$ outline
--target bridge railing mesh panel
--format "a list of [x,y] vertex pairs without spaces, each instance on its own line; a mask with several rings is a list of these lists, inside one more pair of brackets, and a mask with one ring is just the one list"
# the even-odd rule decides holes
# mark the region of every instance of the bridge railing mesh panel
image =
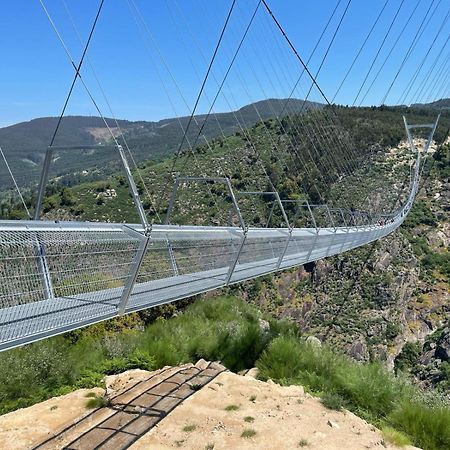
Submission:
[[44,291],[38,269],[36,257],[36,237],[20,232],[5,232],[0,234],[0,278],[2,281],[0,284],[0,307],[4,308],[32,302],[40,300],[44,297]]
[[130,274],[131,264],[138,248],[139,241],[120,231],[42,231],[25,230],[21,231],[1,231],[0,236],[0,326],[0,343],[47,333],[54,334],[55,330],[74,324],[93,321],[106,315],[114,315],[120,301],[124,286]]

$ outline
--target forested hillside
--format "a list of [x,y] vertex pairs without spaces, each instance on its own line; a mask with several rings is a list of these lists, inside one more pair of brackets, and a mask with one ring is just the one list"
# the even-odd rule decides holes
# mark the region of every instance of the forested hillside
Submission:
[[[98,145],[98,150],[55,151],[50,174],[59,175],[82,171],[95,172],[94,178],[98,179],[119,169],[117,153],[109,148],[104,150],[101,146],[112,142],[111,134],[100,117],[70,116],[63,118],[54,143],[55,146],[81,145]],[[50,142],[58,120],[57,116],[36,119],[0,129],[0,146],[6,155],[19,184],[27,186],[37,181],[46,148]],[[159,161],[176,151],[190,117],[164,119],[157,122],[145,121],[134,121],[106,119],[108,125],[115,136],[119,137],[121,129],[137,161],[148,160]],[[291,99],[287,102],[282,99],[272,99],[245,106],[237,111],[217,114],[208,121],[203,129],[203,134],[209,138],[233,134],[238,128],[238,122],[244,126],[251,126],[259,120],[269,118],[284,111],[296,112],[317,104],[297,99]],[[195,117],[194,124],[186,137],[190,142],[194,142],[199,128],[203,123],[205,116],[200,115]],[[3,162],[0,166],[0,190],[12,185]],[[123,140],[119,138],[119,142],[125,146]],[[83,176],[77,176],[77,181],[81,180]]]

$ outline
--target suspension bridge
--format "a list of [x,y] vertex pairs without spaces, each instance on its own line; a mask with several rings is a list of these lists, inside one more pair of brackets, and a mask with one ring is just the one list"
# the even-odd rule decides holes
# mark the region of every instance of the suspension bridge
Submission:
[[[56,147],[54,140],[74,85],[78,80],[83,84],[100,116],[104,117],[81,74],[81,69],[102,5],[102,0],[80,61],[75,63],[44,5],[44,9],[75,71],[73,82],[51,142],[46,151],[33,216],[28,220],[0,220],[0,351],[11,348],[111,318],[163,304],[345,252],[387,236],[399,227],[408,215],[418,191],[423,169],[423,160],[429,151],[438,123],[410,124],[404,119],[405,130],[413,160],[407,194],[402,203],[387,213],[366,212],[347,206],[338,207],[327,203],[314,204],[307,199],[283,198],[264,166],[264,159],[259,160],[271,191],[242,191],[236,189],[227,173],[186,175],[180,170],[171,172],[172,192],[166,210],[166,218],[158,223],[150,222],[128,163],[131,152],[111,131],[112,148],[117,151],[141,223],[107,223],[41,220],[41,212],[54,151],[75,151],[88,146]],[[188,184],[222,185],[230,200],[229,223],[225,226],[204,226],[171,223],[171,216],[180,188]],[[270,216],[277,212],[279,220],[276,226],[270,226],[270,218],[264,226],[254,226],[246,222],[240,206],[242,196],[272,197]],[[308,80],[309,92],[304,96],[306,104],[312,88],[328,102],[317,82],[317,74],[312,74],[284,32],[265,1],[259,2],[234,56],[238,53],[260,4],[266,7],[266,18],[270,17]],[[349,145],[316,120],[312,122],[307,131],[315,136],[304,143],[305,155],[320,151],[315,146],[322,144],[332,152],[335,147]],[[198,139],[204,138],[203,129],[207,119],[200,124],[195,123],[196,108],[203,91],[203,83],[187,124],[174,162],[183,156],[183,148],[193,154]],[[417,148],[413,133],[417,129],[427,132],[423,148]],[[206,75],[207,80],[233,8],[232,5]],[[329,159],[342,178],[346,172],[345,161]],[[334,118],[318,108],[303,113],[313,118],[315,113],[332,122]],[[189,142],[187,131],[193,123],[199,129],[193,142]],[[301,222],[286,206],[295,202],[301,214]],[[311,158],[313,164],[326,171],[325,159]],[[290,141],[291,151],[283,155],[292,157],[301,144]],[[247,140],[258,156],[258,143]],[[276,117],[281,120],[290,116],[287,112]],[[220,93],[227,75],[218,85]],[[213,100],[208,115],[213,114]],[[243,124],[240,131],[248,133]]]

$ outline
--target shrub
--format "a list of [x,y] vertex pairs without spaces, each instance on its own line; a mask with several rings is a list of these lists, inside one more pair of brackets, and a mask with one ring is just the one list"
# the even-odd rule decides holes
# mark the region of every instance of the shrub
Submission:
[[419,343],[407,342],[403,347],[399,355],[395,358],[394,363],[395,372],[400,371],[404,371],[409,369],[415,365],[420,353],[421,348]]
[[96,396],[89,399],[86,404],[86,407],[91,409],[95,409],[104,407],[108,405],[109,404],[109,400],[104,396]]
[[257,366],[260,370],[260,376],[264,379],[271,378],[283,383],[296,383],[303,384],[316,393],[338,395],[347,401],[350,408],[366,417],[382,418],[392,411],[397,400],[402,397],[406,388],[402,382],[391,375],[380,365],[373,363],[364,365],[353,362],[347,357],[332,352],[326,346],[320,349],[315,348],[290,337],[281,336],[271,343],[258,362]]
[[411,440],[404,434],[398,431],[391,427],[386,426],[382,428],[382,435],[384,440],[389,443],[393,444],[398,447],[401,447],[412,444]]
[[232,404],[225,407],[226,412],[227,411],[235,411],[239,410],[240,406],[238,405]]
[[438,406],[434,407],[425,406],[421,401],[408,399],[403,401],[389,417],[389,421],[397,428],[401,430],[413,438],[414,443],[428,450],[446,449],[450,448],[450,409]]
[[241,437],[246,438],[250,438],[256,435],[256,431],[252,429],[246,429],[242,432]]
[[262,354],[257,363],[257,366],[259,370],[259,375],[263,380],[272,379],[280,381],[287,380],[293,380],[298,376],[302,368],[301,359],[302,358],[301,349],[298,342],[295,338],[287,337],[281,337],[276,339],[271,343],[266,351]]
[[321,397],[321,401],[324,406],[329,409],[338,411],[342,410],[345,404],[345,399],[344,401],[343,397],[338,394],[332,393],[326,393]]

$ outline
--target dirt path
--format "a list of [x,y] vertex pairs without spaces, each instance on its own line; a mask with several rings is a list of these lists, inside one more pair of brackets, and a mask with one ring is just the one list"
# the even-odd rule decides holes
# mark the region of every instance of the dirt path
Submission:
[[185,400],[212,380],[225,370],[223,366],[217,363],[200,362],[196,365],[189,364],[174,368],[168,368],[149,375],[146,371],[147,376],[140,379],[133,377],[131,381],[128,373],[107,378],[109,404],[94,411],[33,448],[43,450],[59,448],[78,450],[119,450],[129,448],[131,444],[140,438]]

